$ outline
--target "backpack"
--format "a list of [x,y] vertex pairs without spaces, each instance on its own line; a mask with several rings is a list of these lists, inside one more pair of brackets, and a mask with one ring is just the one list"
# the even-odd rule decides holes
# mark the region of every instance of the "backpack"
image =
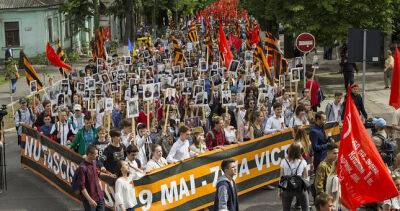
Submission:
[[392,166],[394,161],[395,156],[396,158],[396,153],[397,147],[396,142],[391,138],[390,137],[386,138],[383,136],[379,134],[374,135],[382,140],[382,144],[381,147],[379,151],[381,156],[383,160],[388,166]]
[[[32,111],[29,107],[28,109],[30,117],[30,119],[34,124],[34,119]],[[20,122],[21,120],[22,115],[20,109],[17,110],[17,111]],[[16,125],[16,129],[18,132],[18,128]]]
[[85,167],[83,163],[83,161],[76,170],[73,177],[72,176],[71,186],[73,193],[78,194],[76,195],[80,195],[80,190],[81,192],[80,188],[79,183],[78,171],[83,171]]
[[290,175],[282,176],[279,182],[278,187],[288,191],[300,191],[306,189],[307,185],[306,186],[305,182],[301,176],[297,175],[297,173],[298,169],[301,164],[301,160],[297,167],[295,172],[293,175],[292,169],[287,159],[285,159],[290,169],[291,173]]

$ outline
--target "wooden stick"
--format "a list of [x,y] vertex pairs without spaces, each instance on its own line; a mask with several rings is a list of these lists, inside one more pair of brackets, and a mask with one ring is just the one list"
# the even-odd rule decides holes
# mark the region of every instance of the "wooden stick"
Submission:
[[167,107],[167,111],[166,112],[164,125],[163,130],[163,132],[165,135],[167,128],[168,119],[170,106],[168,103]]
[[120,88],[119,97],[119,101],[122,101],[122,82],[120,82]]
[[132,133],[133,137],[132,142],[133,145],[136,145],[136,130],[135,119],[136,118],[132,117]]
[[107,131],[110,131],[111,125],[111,111],[107,112]]
[[311,96],[311,92],[314,82],[315,70],[317,69],[313,68],[313,72],[311,80],[312,80],[312,82],[310,86],[310,94]]
[[147,128],[149,132],[150,130],[150,103],[151,102],[147,101]]

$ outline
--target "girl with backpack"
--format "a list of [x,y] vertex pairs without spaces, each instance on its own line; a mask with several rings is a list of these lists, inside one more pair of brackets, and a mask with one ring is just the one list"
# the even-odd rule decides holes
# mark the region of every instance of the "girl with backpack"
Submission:
[[278,193],[282,201],[283,211],[290,211],[292,202],[295,196],[301,207],[302,211],[309,211],[309,199],[307,187],[306,183],[308,179],[307,163],[302,157],[302,149],[300,143],[292,143],[288,149],[288,154],[287,158],[283,159],[281,163],[281,172],[280,170],[281,179],[279,183],[279,188]]

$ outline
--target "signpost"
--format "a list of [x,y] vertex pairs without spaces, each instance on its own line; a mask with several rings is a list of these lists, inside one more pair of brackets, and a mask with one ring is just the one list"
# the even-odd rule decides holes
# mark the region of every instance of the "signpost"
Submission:
[[297,49],[302,52],[304,53],[303,71],[304,83],[304,89],[306,85],[306,80],[305,76],[306,70],[306,54],[311,51],[315,48],[315,38],[312,34],[308,33],[302,33],[297,36],[295,44]]

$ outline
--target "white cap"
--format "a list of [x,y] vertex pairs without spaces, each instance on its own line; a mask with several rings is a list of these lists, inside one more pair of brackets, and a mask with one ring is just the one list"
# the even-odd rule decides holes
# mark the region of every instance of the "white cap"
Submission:
[[74,107],[74,111],[82,111],[82,108],[80,104],[75,104]]

